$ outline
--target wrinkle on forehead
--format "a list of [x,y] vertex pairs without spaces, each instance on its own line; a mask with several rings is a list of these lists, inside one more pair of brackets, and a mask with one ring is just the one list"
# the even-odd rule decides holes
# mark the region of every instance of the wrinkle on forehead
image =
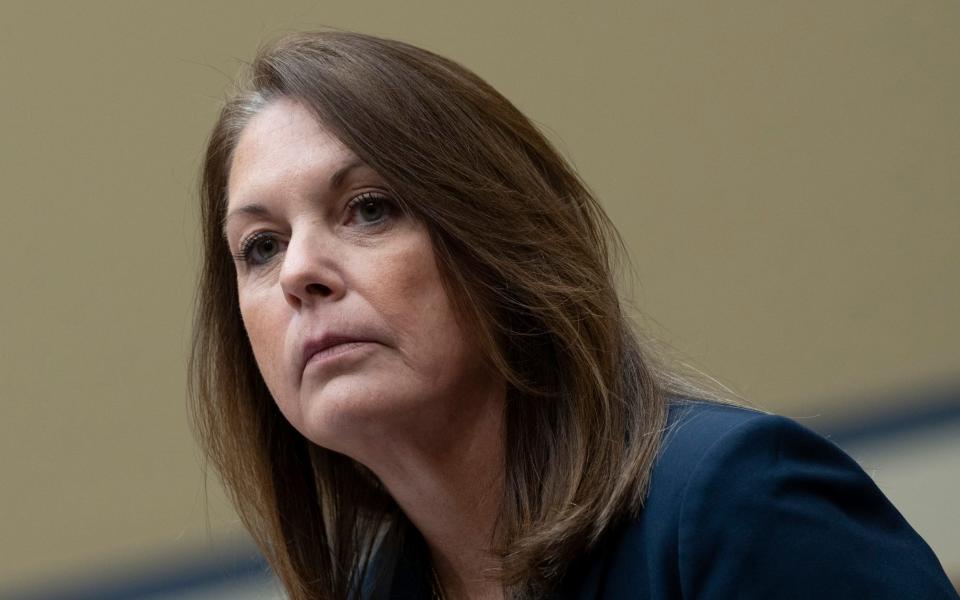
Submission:
[[283,189],[284,185],[332,172],[338,180],[345,166],[359,161],[355,154],[319,123],[314,115],[302,103],[286,98],[281,98],[271,102],[255,115],[243,130],[234,149],[227,186],[227,207],[256,201],[256,197],[246,197],[260,190],[274,188]]

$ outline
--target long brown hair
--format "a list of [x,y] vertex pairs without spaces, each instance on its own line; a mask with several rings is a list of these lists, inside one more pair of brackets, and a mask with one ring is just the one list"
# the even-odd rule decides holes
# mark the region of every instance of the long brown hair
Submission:
[[291,34],[262,49],[216,123],[207,148],[201,186],[203,253],[191,367],[191,396],[195,430],[245,524],[294,600],[356,597],[378,544],[394,544],[411,526],[378,481],[364,466],[309,442],[284,420],[261,378],[240,317],[234,268],[221,232],[232,153],[242,128],[263,105],[281,97],[297,100],[388,183],[405,209],[427,226],[446,288],[463,322],[476,334],[487,361],[508,381],[505,486],[499,544],[504,585],[516,595],[538,596],[555,584],[571,561],[586,551],[611,524],[641,509],[667,414],[668,379],[646,357],[617,295],[613,272],[622,244],[604,212],[583,182],[531,122],[491,86],[455,62],[402,42],[338,31]]

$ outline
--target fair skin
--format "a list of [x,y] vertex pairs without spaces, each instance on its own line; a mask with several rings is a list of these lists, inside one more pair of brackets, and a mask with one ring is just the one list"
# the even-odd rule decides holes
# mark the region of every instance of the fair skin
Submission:
[[311,442],[354,458],[375,473],[426,540],[447,596],[454,598],[503,599],[502,587],[488,574],[497,564],[490,551],[503,490],[504,381],[485,366],[475,345],[458,320],[443,285],[426,228],[396,206],[384,181],[323,127],[301,104],[282,98],[269,104],[247,124],[236,146],[230,171],[225,237],[235,259],[241,313],[260,371],[282,414]]

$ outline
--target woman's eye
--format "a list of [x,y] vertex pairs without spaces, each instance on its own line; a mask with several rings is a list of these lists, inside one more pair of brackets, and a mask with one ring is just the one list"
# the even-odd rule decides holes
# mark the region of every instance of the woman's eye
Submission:
[[241,246],[240,251],[236,257],[237,259],[252,265],[261,265],[267,262],[280,252],[281,248],[280,242],[271,234],[263,233],[258,233],[246,239]]
[[378,195],[368,194],[363,194],[355,199],[351,204],[350,209],[352,214],[360,224],[370,225],[379,223],[388,217],[392,207],[386,198]]

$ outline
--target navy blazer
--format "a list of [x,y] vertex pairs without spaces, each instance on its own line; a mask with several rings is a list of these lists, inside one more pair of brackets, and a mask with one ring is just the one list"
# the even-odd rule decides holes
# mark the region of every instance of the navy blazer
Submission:
[[[575,561],[557,587],[552,600],[796,599],[955,600],[959,598],[934,554],[855,461],[830,442],[789,419],[746,409],[696,401],[672,402],[667,429],[643,510],[638,516],[612,528],[587,555]],[[388,580],[392,584],[372,595],[378,598],[429,598],[416,552],[408,545]]]

